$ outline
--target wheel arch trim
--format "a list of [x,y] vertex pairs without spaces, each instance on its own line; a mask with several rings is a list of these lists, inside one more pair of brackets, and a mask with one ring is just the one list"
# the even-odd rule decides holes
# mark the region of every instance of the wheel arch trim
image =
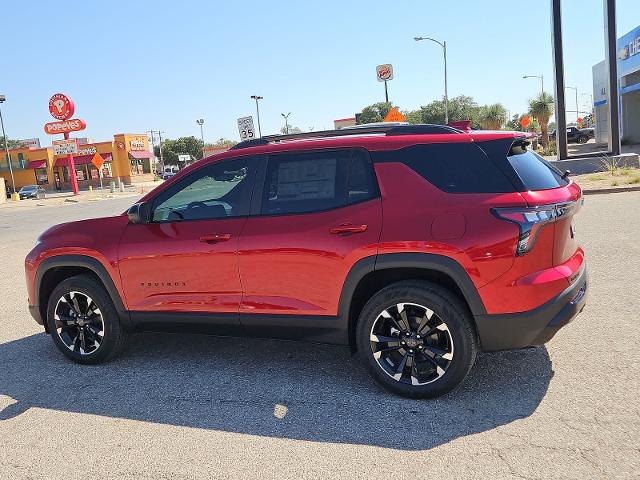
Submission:
[[351,310],[352,300],[358,286],[367,274],[377,271],[406,268],[436,271],[450,277],[459,288],[470,311],[473,316],[486,314],[485,306],[473,282],[463,267],[455,260],[450,257],[437,254],[413,252],[406,253],[394,253],[373,255],[362,259],[355,263],[349,272],[345,280],[339,302],[338,314],[350,337],[353,325],[351,319]]
[[[124,304],[119,291],[104,265],[97,259],[91,256],[74,254],[69,256],[64,254],[50,257],[43,260],[38,267],[35,278],[35,285],[34,296],[35,304],[42,312],[42,308],[46,309],[46,305],[40,305],[40,293],[42,285],[42,281],[46,273],[54,268],[65,267],[76,267],[85,268],[95,274],[104,286],[113,302],[120,319],[126,327],[131,327],[129,313]],[[44,315],[43,319],[46,324],[46,315]]]

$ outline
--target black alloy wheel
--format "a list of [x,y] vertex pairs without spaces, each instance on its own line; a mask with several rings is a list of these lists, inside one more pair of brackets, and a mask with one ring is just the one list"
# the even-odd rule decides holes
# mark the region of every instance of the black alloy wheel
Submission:
[[84,274],[65,279],[50,293],[47,310],[47,322],[53,341],[61,352],[78,363],[91,364],[99,363],[115,356],[123,349],[129,335],[121,325],[120,318],[112,300],[104,286],[92,275]]
[[372,296],[362,309],[356,327],[356,344],[358,352],[375,380],[385,388],[395,393],[412,398],[432,398],[445,394],[460,384],[469,372],[475,361],[478,344],[477,336],[469,310],[462,301],[448,290],[430,282],[414,280],[394,283],[382,289]]

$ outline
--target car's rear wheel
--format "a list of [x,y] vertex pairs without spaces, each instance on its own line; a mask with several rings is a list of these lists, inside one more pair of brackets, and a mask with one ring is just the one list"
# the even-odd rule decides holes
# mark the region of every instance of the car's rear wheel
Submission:
[[356,331],[358,352],[365,362],[374,379],[384,387],[397,394],[414,398],[431,398],[447,393],[462,382],[474,364],[477,350],[477,338],[467,309],[457,298],[448,291],[428,282],[406,281],[393,284],[376,293],[367,303],[361,312]]
[[577,143],[582,144],[587,143],[588,139],[588,137],[586,136],[579,136],[577,140]]
[[118,314],[105,288],[90,275],[78,275],[64,280],[54,289],[49,298],[47,313],[48,326],[55,344],[62,353],[78,363],[91,364],[103,362],[117,355],[124,346],[127,334],[120,324]]

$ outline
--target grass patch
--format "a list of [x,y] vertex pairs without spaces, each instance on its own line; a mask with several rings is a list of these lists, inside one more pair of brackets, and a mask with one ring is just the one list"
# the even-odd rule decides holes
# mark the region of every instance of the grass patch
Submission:
[[591,181],[598,181],[606,179],[604,174],[595,174],[590,176],[586,178]]
[[612,187],[615,187],[619,185],[618,181],[613,181],[611,184]]
[[637,177],[633,177],[626,182],[626,183],[631,185],[632,184],[640,184],[640,176],[635,176]]

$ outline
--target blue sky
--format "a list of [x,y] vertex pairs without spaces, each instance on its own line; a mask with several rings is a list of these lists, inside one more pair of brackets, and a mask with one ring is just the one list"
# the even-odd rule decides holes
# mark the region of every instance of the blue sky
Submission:
[[[466,93],[481,103],[502,102],[511,113],[524,112],[528,99],[540,91],[537,79],[522,79],[523,74],[544,74],[546,91],[553,91],[549,0],[429,1],[425,0],[297,2],[131,1],[89,2],[72,0],[65,2],[9,2],[2,8],[2,54],[0,64],[0,92],[8,97],[2,107],[9,138],[40,137],[43,144],[52,140],[43,133],[43,124],[51,120],[47,107],[49,96],[59,91],[69,94],[76,102],[76,116],[88,122],[84,134],[97,141],[109,139],[116,133],[164,129],[166,136],[200,135],[195,120],[203,117],[206,142],[222,137],[237,139],[236,117],[256,114],[251,94],[261,94],[262,134],[276,133],[284,123],[280,113],[291,112],[290,123],[305,130],[331,128],[335,119],[352,116],[364,106],[384,99],[383,86],[375,80],[375,65],[392,62],[396,78],[389,83],[390,99],[402,109],[414,109],[443,95],[442,51],[434,43],[413,41],[413,36],[429,36],[448,41],[449,97]],[[576,85],[581,93],[591,93],[591,66],[603,58],[602,0],[564,0],[566,85]],[[636,0],[618,0],[618,37],[640,24],[640,8]],[[580,109],[588,109],[588,96],[579,96]],[[568,107],[574,109],[573,91],[568,91]]]

